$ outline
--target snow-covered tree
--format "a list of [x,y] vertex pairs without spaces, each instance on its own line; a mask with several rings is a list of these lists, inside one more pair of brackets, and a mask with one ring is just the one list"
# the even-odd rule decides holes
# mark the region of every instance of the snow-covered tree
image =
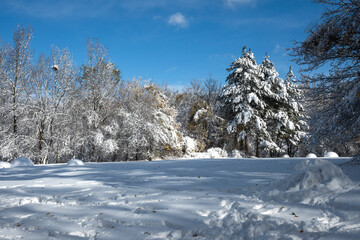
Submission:
[[308,125],[306,121],[307,116],[304,108],[301,102],[305,100],[300,85],[296,83],[296,79],[291,67],[290,67],[285,79],[285,83],[288,95],[288,97],[285,106],[286,111],[288,115],[288,122],[283,121],[283,126],[287,126],[282,134],[282,140],[284,140],[287,148],[287,154],[290,156],[294,156],[299,147],[299,145],[303,142],[307,135],[306,130],[307,132]]
[[119,156],[124,160],[139,160],[150,159],[172,155],[178,155],[182,149],[182,135],[178,129],[178,125],[175,120],[176,110],[169,106],[169,100],[163,93],[159,87],[154,84],[143,84],[139,79],[134,79],[125,85],[120,98],[120,105],[117,111],[117,120],[120,129],[118,135],[117,140],[122,147],[119,150]]
[[281,78],[267,55],[260,67],[264,75],[264,93],[265,91],[264,99],[268,106],[266,115],[269,129],[272,138],[279,148],[273,149],[270,154],[277,157],[281,150],[282,151],[293,157],[298,147],[303,140],[305,136],[304,128],[306,127],[306,123],[304,121],[304,111],[302,105],[300,104],[301,92],[299,88],[295,83],[295,77],[290,67],[285,81]]
[[172,103],[178,112],[177,116],[177,120],[181,125],[181,130],[185,135],[189,136],[197,141],[197,146],[196,144],[197,151],[202,151],[209,148],[216,147],[224,148],[226,140],[226,127],[225,120],[220,116],[222,113],[220,107],[219,95],[221,91],[220,84],[209,74],[204,81],[198,80],[192,80],[190,87],[186,88],[180,93],[174,94]]
[[24,140],[24,134],[22,127],[27,124],[24,123],[22,118],[25,114],[26,104],[25,98],[29,79],[32,72],[32,51],[30,47],[33,32],[31,28],[29,27],[18,26],[13,37],[13,45],[11,46],[4,44],[2,48],[1,80],[1,94],[4,99],[0,111],[2,127],[1,136],[0,150],[3,157],[11,158],[21,155],[24,149],[28,148],[27,144],[29,143]]
[[249,147],[251,143],[253,149],[252,151],[259,157],[261,149],[273,149],[278,147],[273,141],[267,127],[266,118],[268,117],[267,110],[268,105],[265,101],[265,96],[268,95],[269,85],[264,79],[264,75],[260,68],[256,63],[253,53],[244,47],[243,50],[242,57],[235,60],[227,70],[230,72],[226,80],[227,84],[223,88],[221,96],[226,107],[229,107],[230,113],[229,114],[230,122],[228,127],[228,131],[235,134],[237,141],[241,143],[240,145],[245,151],[250,152]]
[[[311,114],[310,128],[311,130],[311,140],[313,147],[321,145],[345,154],[353,154],[357,151],[360,151],[359,145],[360,137],[360,111],[358,111],[360,104],[360,77],[359,73],[360,63],[360,44],[359,40],[360,36],[360,2],[355,0],[316,0],[315,2],[324,5],[325,9],[319,21],[309,28],[307,38],[302,42],[297,42],[295,47],[292,50],[292,54],[295,58],[296,63],[302,65],[304,73],[308,75],[303,78],[309,87],[309,97],[315,107]],[[312,74],[314,71],[323,69],[329,73]]]
[[76,141],[80,149],[78,149],[80,156],[92,161],[99,161],[102,156],[105,157],[114,154],[118,147],[116,142],[111,138],[111,134],[101,131],[114,123],[111,122],[115,113],[114,105],[116,100],[116,96],[121,78],[120,72],[114,63],[112,63],[108,56],[108,49],[95,39],[89,39],[87,42],[88,62],[83,65],[77,95],[78,102],[75,106],[74,112],[80,111],[79,115],[83,125],[78,129],[77,134],[78,140]]
[[257,65],[253,53],[243,48],[243,56],[233,62],[228,70],[230,73],[227,79],[227,83],[223,89],[222,97],[229,122],[228,131],[236,134],[237,141],[240,142],[240,150],[244,150],[249,154],[278,156],[282,152],[286,152],[290,155],[294,155],[298,146],[303,139],[305,134],[303,130],[305,126],[303,108],[299,101],[301,93],[296,84],[294,83],[295,79],[291,69],[285,81],[280,77],[269,57],[265,55],[265,58],[261,65]]
[[32,154],[28,154],[29,157],[34,157],[44,164],[51,162],[58,162],[62,156],[71,155],[70,144],[71,133],[70,128],[72,121],[70,114],[69,102],[71,98],[70,96],[75,88],[75,81],[77,77],[77,70],[74,65],[69,51],[65,49],[61,50],[54,46],[51,49],[51,53],[50,57],[40,56],[39,60],[35,68],[29,85],[31,93],[29,100],[31,104],[31,115],[29,118],[29,123],[33,128],[29,137],[32,138],[35,145]]

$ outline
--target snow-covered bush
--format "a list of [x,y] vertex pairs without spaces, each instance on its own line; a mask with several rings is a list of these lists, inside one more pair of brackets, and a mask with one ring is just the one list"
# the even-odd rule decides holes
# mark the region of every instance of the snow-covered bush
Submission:
[[236,150],[233,150],[231,155],[232,155],[233,158],[243,158],[243,154],[238,150],[234,149]]
[[188,154],[195,152],[198,150],[197,145],[197,144],[196,140],[190,137],[187,136],[183,138],[185,153]]
[[310,153],[305,157],[308,158],[317,158],[317,157],[314,153]]
[[12,167],[33,167],[34,165],[32,161],[29,158],[21,157],[19,158],[18,158],[12,161]]
[[11,164],[7,162],[0,162],[0,169],[5,168],[11,168]]
[[210,156],[210,158],[224,158],[228,156],[226,151],[220,148],[211,148],[207,150],[207,154],[208,152]]
[[67,164],[69,166],[80,166],[84,165],[84,162],[82,160],[76,159],[72,159],[68,161]]
[[339,157],[337,153],[333,152],[326,152],[324,155],[324,157],[329,158],[338,158]]
[[285,154],[280,157],[284,158],[289,158],[291,157],[287,154]]

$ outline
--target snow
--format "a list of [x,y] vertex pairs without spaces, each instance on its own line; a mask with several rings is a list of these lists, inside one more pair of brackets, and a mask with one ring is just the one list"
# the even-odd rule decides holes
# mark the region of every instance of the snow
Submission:
[[305,157],[308,158],[317,158],[317,156],[315,154],[311,153],[310,153]]
[[291,157],[287,154],[285,154],[280,157],[284,158],[288,158]]
[[197,122],[209,111],[206,109],[202,109],[198,110],[195,114],[193,118],[195,122]]
[[52,66],[52,68],[54,71],[58,71],[59,70],[59,66],[55,64]]
[[335,158],[339,157],[337,153],[333,152],[326,152],[324,155],[324,157],[329,158]]
[[220,148],[210,148],[205,152],[191,152],[190,154],[186,154],[185,157],[186,158],[196,158],[200,159],[213,158],[224,158],[228,157],[228,155],[226,151]]
[[243,158],[243,156],[244,152],[243,154],[238,150],[233,150],[231,156],[234,158]]
[[333,164],[326,160],[320,159],[314,159],[310,160],[304,160],[295,166],[296,172],[292,174],[288,177],[272,184],[271,188],[275,189],[269,195],[280,197],[292,202],[313,203],[317,201],[324,201],[324,198],[318,199],[319,194],[333,194],[337,192],[345,192],[351,189],[356,185],[344,174],[340,167]]
[[190,137],[186,136],[183,138],[184,146],[186,154],[189,154],[195,152],[197,149],[197,144],[196,140]]
[[89,163],[79,168],[68,168],[66,164],[38,165],[32,168],[18,168],[0,169],[0,239],[177,239],[360,239],[360,185],[359,166],[355,167],[346,166],[341,170],[336,164],[348,162],[351,158],[323,158],[319,159],[297,158],[250,158],[233,159],[227,158],[209,159],[187,159],[152,161],[108,163]]
[[224,150],[220,148],[211,148],[207,150],[207,153],[209,153],[211,158],[220,158],[227,157],[227,152]]
[[32,161],[28,158],[22,157],[15,159],[12,161],[12,167],[33,167],[34,165]]
[[84,162],[82,160],[76,159],[72,159],[68,161],[67,164],[69,166],[80,166],[84,165]]
[[10,163],[1,161],[0,164],[0,168],[11,168],[11,164]]

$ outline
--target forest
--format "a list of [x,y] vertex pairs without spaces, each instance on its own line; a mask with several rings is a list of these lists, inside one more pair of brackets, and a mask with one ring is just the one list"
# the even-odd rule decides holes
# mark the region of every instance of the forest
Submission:
[[[232,155],[263,157],[302,156],[312,152],[321,156],[328,151],[334,151],[343,156],[353,156],[360,151],[360,116],[359,31],[358,2],[336,2],[323,0],[319,2],[333,6],[324,12],[320,22],[308,30],[308,38],[302,42],[296,42],[289,51],[296,64],[303,67],[299,76],[295,77],[291,68],[286,76],[280,76],[267,54],[260,64],[256,62],[254,52],[243,46],[242,54],[229,65],[227,79],[215,79],[210,75],[203,80],[192,80],[191,86],[178,91],[172,90],[168,86],[141,79],[124,80],[121,75],[121,67],[112,62],[107,48],[97,39],[86,40],[87,62],[76,65],[69,50],[51,46],[49,55],[41,55],[35,60],[31,42],[34,34],[31,26],[19,26],[14,31],[12,43],[0,42],[0,160],[9,161],[22,155],[37,163],[61,163],[75,157],[90,162],[151,160],[161,158],[190,156],[195,152],[202,152],[212,148],[219,148]],[[320,69],[325,65],[331,65],[327,72],[312,74],[314,70]],[[225,80],[225,85],[219,84]]]

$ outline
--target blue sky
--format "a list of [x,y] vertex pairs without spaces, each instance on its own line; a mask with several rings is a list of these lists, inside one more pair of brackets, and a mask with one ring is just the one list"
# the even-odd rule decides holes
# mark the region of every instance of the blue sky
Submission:
[[292,62],[285,49],[291,47],[293,40],[304,41],[306,27],[320,17],[321,6],[308,0],[125,0],[121,1],[109,0],[0,0],[0,40],[11,43],[13,33],[18,24],[31,25],[34,30],[33,48],[36,54],[44,53],[48,55],[51,45],[69,49],[78,65],[86,62],[86,54],[85,43],[88,38],[97,38],[109,49],[110,57],[122,72],[122,77],[126,80],[136,77],[148,79],[160,84],[167,83],[176,89],[189,84],[191,79],[204,79],[210,74],[223,83],[227,75],[226,69],[234,59],[240,56],[244,45],[251,47],[259,64],[267,52],[281,76],[285,75],[291,64],[296,71],[298,67]]

